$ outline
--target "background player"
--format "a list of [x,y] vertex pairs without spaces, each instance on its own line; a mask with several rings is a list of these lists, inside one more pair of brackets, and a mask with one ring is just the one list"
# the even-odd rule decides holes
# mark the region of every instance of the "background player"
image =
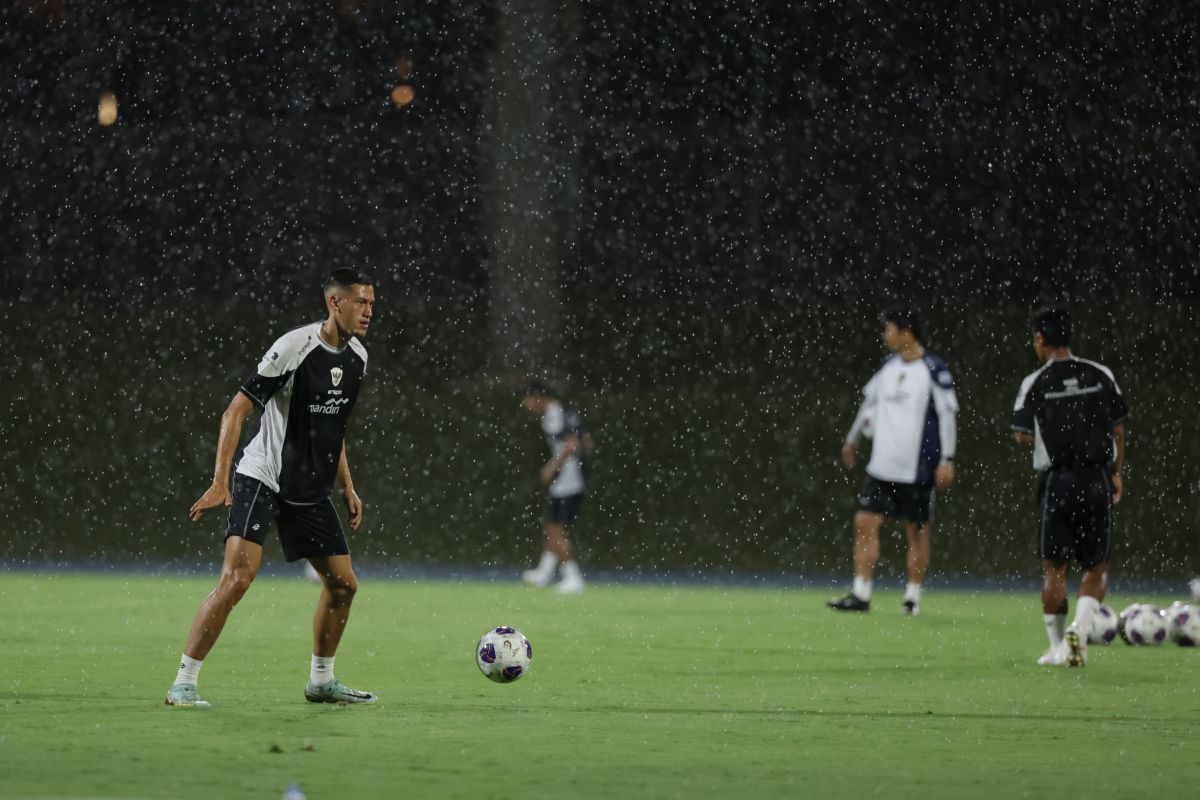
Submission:
[[[1113,508],[1121,500],[1127,407],[1111,371],[1101,364],[1076,357],[1071,353],[1072,317],[1066,306],[1046,306],[1034,312],[1032,323],[1034,352],[1044,365],[1023,380],[1015,404],[1012,427],[1017,442],[1034,445],[1033,465],[1039,472],[1039,541],[1044,570],[1042,605],[1050,647],[1037,663],[1081,667],[1086,663],[1087,637],[1094,615],[1106,594],[1113,521]],[[1070,559],[1075,558],[1083,571],[1074,621],[1064,633],[1067,611],[1067,576]]]
[[857,444],[868,421],[873,429],[873,443],[865,482],[858,496],[859,511],[855,515],[854,576],[851,593],[826,605],[840,611],[869,611],[874,569],[879,557],[879,531],[886,516],[902,520],[908,543],[906,562],[907,582],[902,609],[907,615],[919,614],[921,588],[930,557],[930,537],[935,488],[943,490],[953,484],[957,404],[951,373],[943,360],[923,348],[919,316],[913,309],[886,312],[882,339],[892,354],[863,389],[863,403],[842,447],[842,463],[848,470],[855,465]]
[[585,585],[566,534],[567,526],[576,521],[588,486],[588,460],[593,448],[591,436],[584,430],[581,418],[574,410],[565,407],[552,390],[538,383],[530,383],[522,393],[522,406],[533,415],[540,417],[541,428],[552,455],[539,472],[540,482],[547,487],[548,497],[543,523],[544,549],[536,568],[522,572],[522,579],[532,586],[547,586],[553,579],[556,568],[561,562],[562,580],[554,587],[558,593],[573,594],[583,592]]
[[[276,341],[230,403],[222,417],[213,483],[188,513],[195,522],[207,509],[229,506],[224,561],[218,583],[198,609],[186,643],[176,679],[165,701],[174,706],[208,706],[197,692],[198,672],[231,612],[257,575],[266,533],[274,521],[287,561],[307,558],[324,583],[313,619],[314,647],[305,697],[312,702],[374,703],[375,695],[347,688],[334,677],[334,658],[357,587],[345,533],[329,496],[335,479],[341,482],[352,529],[360,527],[364,507],[353,486],[344,443],[345,430],[366,370],[367,354],[358,337],[364,337],[371,320],[375,298],[371,279],[361,272],[342,268],[331,273],[323,288],[328,318],[292,330]],[[256,406],[263,410],[260,429],[245,450],[230,487],[230,468],[244,422]]]

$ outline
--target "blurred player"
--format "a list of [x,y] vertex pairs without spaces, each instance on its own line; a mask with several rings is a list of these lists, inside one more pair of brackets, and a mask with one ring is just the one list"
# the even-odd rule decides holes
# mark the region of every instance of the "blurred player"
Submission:
[[[1041,472],[1038,487],[1040,552],[1044,569],[1042,604],[1050,647],[1037,663],[1081,667],[1086,663],[1087,638],[1094,615],[1106,593],[1113,524],[1113,509],[1121,500],[1127,407],[1111,371],[1101,364],[1076,357],[1071,353],[1072,317],[1065,306],[1046,306],[1035,311],[1032,318],[1033,348],[1042,366],[1023,380],[1017,396],[1011,428],[1018,443],[1034,445],[1033,467]],[[1067,578],[1071,558],[1078,562],[1083,572],[1074,622],[1063,631],[1068,610]]]
[[523,582],[540,587],[548,586],[554,577],[556,568],[561,564],[562,578],[554,590],[565,595],[583,592],[585,585],[567,537],[567,527],[577,520],[588,485],[588,460],[593,448],[591,436],[584,430],[581,418],[575,411],[565,407],[553,391],[539,383],[530,383],[522,394],[522,406],[533,415],[538,416],[551,456],[539,472],[540,482],[547,487],[548,499],[543,522],[544,549],[537,567],[522,573]]
[[923,348],[919,316],[913,309],[885,313],[882,338],[891,354],[863,389],[863,402],[840,453],[844,467],[850,469],[855,465],[857,445],[866,430],[873,429],[871,456],[866,468],[867,477],[858,497],[859,511],[855,514],[854,577],[851,592],[842,598],[828,601],[828,607],[841,611],[869,611],[873,574],[879,555],[879,531],[886,517],[902,520],[908,543],[906,562],[907,583],[901,611],[912,616],[920,612],[921,587],[929,561],[934,491],[949,488],[955,477],[956,417],[958,406],[950,371],[943,360]]
[[[257,575],[262,556],[262,543],[274,522],[287,560],[308,559],[323,583],[313,622],[314,642],[309,680],[304,695],[308,701],[330,703],[374,703],[375,695],[347,688],[334,677],[334,658],[357,586],[344,530],[329,496],[335,480],[341,483],[352,529],[359,529],[364,507],[353,486],[344,443],[346,427],[366,370],[367,354],[361,342],[371,321],[375,299],[371,278],[353,269],[336,269],[323,287],[328,318],[291,330],[275,342],[229,404],[222,418],[213,484],[188,512],[195,522],[208,508],[229,507],[223,567],[217,585],[199,607],[186,643],[176,679],[165,700],[173,706],[208,706],[197,692],[198,672],[231,612]],[[246,447],[230,486],[231,465],[244,422],[256,407],[263,409],[260,431]]]

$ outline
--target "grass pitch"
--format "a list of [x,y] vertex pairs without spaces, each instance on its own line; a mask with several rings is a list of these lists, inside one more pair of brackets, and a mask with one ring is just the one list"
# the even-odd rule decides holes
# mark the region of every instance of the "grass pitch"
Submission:
[[[204,666],[200,684],[210,709],[174,709],[162,705],[192,613],[213,582],[210,578],[0,573],[0,606],[8,623],[0,653],[0,797],[277,798],[293,782],[311,799],[389,797],[652,798],[745,797],[1193,798],[1200,765],[1200,651],[1177,648],[1094,647],[1086,670],[1038,668],[1033,662],[1045,645],[1037,599],[1031,594],[929,592],[916,620],[898,614],[899,594],[878,593],[871,615],[840,615],[822,608],[825,592],[728,587],[592,586],[583,596],[562,598],[515,584],[364,581],[337,662],[338,677],[382,696],[375,707],[318,706],[304,702],[315,586],[301,579],[259,578]],[[512,686],[491,685],[474,668],[472,649],[479,634],[494,624],[515,624],[533,641],[531,674]],[[1173,598],[1112,597],[1113,605]]]

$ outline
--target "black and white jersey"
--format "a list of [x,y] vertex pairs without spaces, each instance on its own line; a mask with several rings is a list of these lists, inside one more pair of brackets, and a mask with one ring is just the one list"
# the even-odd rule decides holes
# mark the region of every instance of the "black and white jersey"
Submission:
[[1115,457],[1112,430],[1126,418],[1129,411],[1112,372],[1102,364],[1073,356],[1060,359],[1052,359],[1023,380],[1015,402],[1012,430],[1034,434],[1034,468],[1040,470],[1052,467],[1075,468],[1109,464]]
[[[557,401],[552,401],[547,405],[541,420],[541,427],[547,444],[553,457],[557,457],[566,447],[568,438],[579,437],[581,446],[586,433],[580,415],[572,409],[567,408]],[[558,498],[581,494],[587,490],[586,456],[581,448],[565,460],[548,491],[549,497]]]
[[292,504],[313,504],[328,496],[334,484],[347,424],[366,371],[367,352],[356,337],[340,351],[326,344],[319,335],[320,321],[290,331],[277,340],[239,390],[263,410],[259,432],[247,446],[236,471],[261,481]]

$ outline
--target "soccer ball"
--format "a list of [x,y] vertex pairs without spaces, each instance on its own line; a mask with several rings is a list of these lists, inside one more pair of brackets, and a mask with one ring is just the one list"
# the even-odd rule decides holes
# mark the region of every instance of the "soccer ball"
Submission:
[[1106,645],[1111,643],[1117,635],[1118,623],[1118,617],[1114,609],[1106,605],[1100,605],[1094,614],[1088,638],[1089,643]]
[[1170,639],[1182,646],[1200,646],[1200,608],[1185,604],[1177,604],[1168,609],[1166,613]]
[[484,676],[497,683],[510,683],[519,679],[528,671],[532,658],[532,647],[524,635],[513,627],[499,626],[486,632],[480,639],[476,648],[476,662]]
[[1124,620],[1123,637],[1127,643],[1134,645],[1161,645],[1167,637],[1167,623],[1161,610],[1149,604],[1134,604],[1123,611],[1122,616]]

